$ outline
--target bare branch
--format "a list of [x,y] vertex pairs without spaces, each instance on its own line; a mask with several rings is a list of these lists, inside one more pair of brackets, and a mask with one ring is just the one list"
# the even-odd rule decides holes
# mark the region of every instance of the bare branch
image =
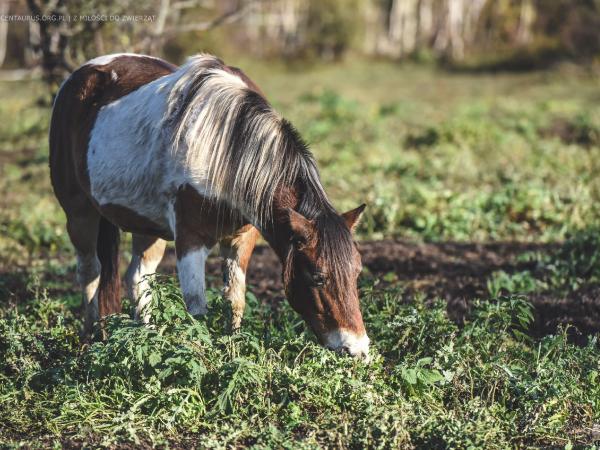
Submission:
[[192,8],[198,6],[198,1],[196,0],[183,0],[172,4],[171,8],[176,10],[180,10]]
[[207,31],[222,25],[233,23],[239,20],[253,7],[261,0],[253,0],[246,3],[245,5],[238,9],[230,11],[209,21],[181,25],[169,28],[164,31],[164,35],[168,37],[184,32],[195,31]]

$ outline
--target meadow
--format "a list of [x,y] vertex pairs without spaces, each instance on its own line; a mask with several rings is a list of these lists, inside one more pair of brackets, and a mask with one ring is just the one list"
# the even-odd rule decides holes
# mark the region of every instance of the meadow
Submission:
[[[161,445],[170,447],[341,448],[425,448],[600,447],[600,211],[600,86],[597,73],[570,66],[530,73],[457,73],[421,66],[362,60],[294,68],[234,60],[258,83],[276,108],[296,125],[315,153],[326,188],[339,211],[368,204],[358,235],[365,268],[359,282],[364,320],[373,344],[373,359],[368,365],[322,349],[283,298],[276,259],[265,246],[258,248],[249,274],[250,286],[242,332],[228,335],[216,256],[209,261],[210,313],[199,321],[186,314],[175,278],[172,248],[152,286],[151,327],[141,326],[131,319],[131,303],[125,300],[123,312],[106,320],[107,339],[84,343],[80,341],[79,297],[74,280],[75,258],[64,227],[64,216],[52,193],[47,170],[49,95],[40,81],[0,82],[0,417],[0,447]],[[128,259],[128,236],[122,236],[122,255]]]

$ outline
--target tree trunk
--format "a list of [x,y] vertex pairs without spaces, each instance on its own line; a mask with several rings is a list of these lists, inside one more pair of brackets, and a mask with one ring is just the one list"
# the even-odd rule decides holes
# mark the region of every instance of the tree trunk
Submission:
[[377,42],[381,28],[380,13],[380,9],[374,4],[374,0],[365,0],[365,23],[364,46],[364,51],[371,56],[377,53]]
[[418,15],[417,48],[423,48],[429,46],[432,35],[434,22],[433,7],[433,0],[420,0],[419,5]]
[[[39,51],[41,54],[41,65],[43,73],[43,78],[52,90],[59,84],[65,76],[73,70],[73,69],[67,61],[66,56],[69,34],[66,22],[61,21],[57,23],[53,22],[40,21],[36,22],[39,32],[39,48],[34,47],[34,51]],[[57,0],[50,10],[43,10],[41,5],[34,0],[26,0],[32,14],[41,16],[47,14],[58,15],[63,15],[66,13],[65,0]]]
[[451,59],[456,60],[464,59],[464,41],[463,37],[464,23],[464,17],[465,9],[464,0],[445,0],[444,14],[439,31],[434,44],[434,48],[440,53]]
[[[8,26],[8,21],[4,20],[0,20],[0,66],[2,66],[6,57],[7,44]],[[8,14],[9,10],[9,5],[8,0],[0,0],[0,15],[4,15]]]
[[477,29],[479,22],[481,14],[486,4],[486,0],[470,0],[467,7],[465,24],[464,27],[464,41],[468,47],[473,44],[477,35]]
[[531,0],[522,0],[518,27],[516,40],[517,44],[521,45],[525,45],[529,43],[531,38],[531,29],[535,20],[536,14],[535,6]]

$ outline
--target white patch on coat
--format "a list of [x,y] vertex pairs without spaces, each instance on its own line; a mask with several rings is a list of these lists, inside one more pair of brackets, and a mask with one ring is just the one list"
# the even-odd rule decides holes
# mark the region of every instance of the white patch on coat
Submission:
[[170,205],[174,200],[177,188],[186,181],[177,174],[177,167],[173,163],[168,150],[168,141],[161,130],[160,123],[165,109],[168,81],[164,76],[101,108],[90,135],[87,158],[92,197],[101,205],[114,204],[128,208],[171,231],[168,215]]
[[87,158],[91,194],[100,205],[113,204],[125,207],[154,222],[174,234],[173,206],[179,186],[190,183],[202,194],[207,191],[206,181],[201,178],[192,180],[188,177],[186,168],[174,157],[172,149],[172,137],[163,122],[167,106],[167,99],[173,85],[183,74],[178,71],[172,74],[164,76],[101,108],[90,134]]
[[205,247],[200,248],[190,250],[181,257],[178,256],[177,265],[177,270],[183,297],[187,307],[188,312],[193,315],[202,315],[207,313],[207,303],[205,293],[205,264],[209,253],[209,249]]
[[345,351],[354,356],[359,357],[367,361],[369,360],[369,345],[370,341],[366,333],[359,335],[347,329],[341,328],[327,333],[324,337],[325,346],[333,350],[340,351]]
[[136,302],[135,318],[138,320],[142,319],[144,323],[148,323],[149,319],[149,315],[145,310],[151,299],[151,294],[148,277],[156,272],[156,270],[162,258],[162,256],[153,260],[147,258],[145,259],[140,256],[134,254],[126,274],[126,283],[128,290],[128,296]]
[[77,254],[77,278],[82,290],[86,320],[90,326],[99,319],[98,290],[99,286],[101,265],[96,255],[89,255]]
[[161,59],[155,57],[141,54],[129,53],[116,53],[112,54],[104,55],[91,59],[82,65],[106,65],[112,62],[116,59],[122,57],[137,57],[150,58],[158,60]]
[[226,298],[231,302],[232,312],[232,328],[237,329],[240,327],[245,305],[246,275],[240,266],[237,260],[232,258],[225,258],[225,283],[223,292]]
[[[102,206],[109,203],[125,207],[148,219],[174,234],[171,206],[174,202],[179,187],[188,183],[204,196],[224,201],[240,212],[261,229],[268,222],[275,191],[282,185],[289,185],[302,173],[311,178],[315,189],[322,189],[313,159],[300,150],[290,153],[282,150],[284,135],[281,117],[271,108],[243,117],[251,134],[247,136],[246,149],[235,153],[239,161],[231,162],[232,149],[227,145],[238,130],[233,126],[241,113],[249,88],[240,77],[220,68],[218,60],[211,55],[199,55],[189,59],[187,63],[174,72],[160,78],[101,108],[90,134],[87,159],[92,197]],[[200,77],[204,77],[200,89],[190,98],[186,97]],[[106,57],[99,62],[106,63],[110,58]]]

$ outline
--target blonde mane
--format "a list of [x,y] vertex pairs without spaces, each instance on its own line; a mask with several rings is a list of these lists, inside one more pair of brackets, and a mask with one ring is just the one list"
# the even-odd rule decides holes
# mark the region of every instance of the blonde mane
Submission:
[[205,185],[208,196],[224,200],[258,224],[263,225],[272,220],[272,204],[277,189],[283,186],[291,186],[300,177],[308,180],[311,190],[316,191],[319,205],[333,209],[326,196],[321,184],[313,157],[291,124],[277,114],[260,93],[253,89],[233,70],[217,58],[209,55],[199,55],[191,58],[175,73],[176,79],[169,94],[165,123],[172,132],[174,156],[179,159],[191,179]]

